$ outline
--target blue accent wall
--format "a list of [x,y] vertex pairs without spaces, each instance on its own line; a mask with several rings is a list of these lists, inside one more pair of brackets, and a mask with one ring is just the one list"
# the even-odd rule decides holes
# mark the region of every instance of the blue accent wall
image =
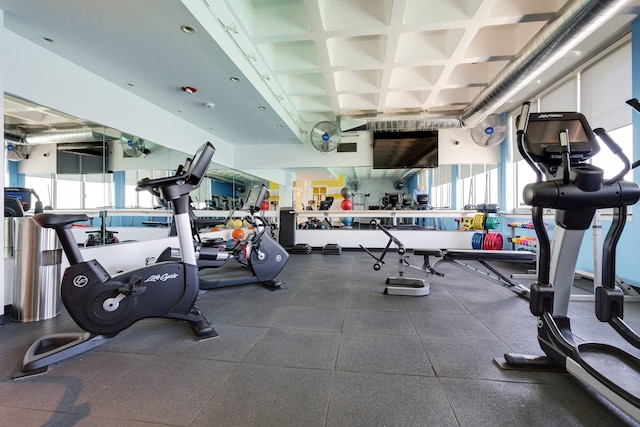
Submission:
[[[616,261],[617,274],[625,280],[636,286],[640,286],[640,275],[636,270],[638,261],[637,246],[637,241],[640,236],[640,204],[633,205],[633,220],[627,223],[619,243]],[[632,93],[628,98],[640,98],[640,54],[640,20],[636,20],[632,25]],[[632,162],[636,160],[640,159],[640,114],[634,112],[633,117],[633,157]],[[640,167],[633,170],[633,181],[640,184]],[[607,232],[603,223],[603,233]],[[607,230],[610,222],[607,222]]]

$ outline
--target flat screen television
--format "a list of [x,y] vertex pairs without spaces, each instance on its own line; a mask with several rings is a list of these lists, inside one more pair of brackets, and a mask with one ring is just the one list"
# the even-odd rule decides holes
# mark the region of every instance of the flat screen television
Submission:
[[395,132],[373,132],[373,169],[431,168],[438,167],[438,130],[431,131]]

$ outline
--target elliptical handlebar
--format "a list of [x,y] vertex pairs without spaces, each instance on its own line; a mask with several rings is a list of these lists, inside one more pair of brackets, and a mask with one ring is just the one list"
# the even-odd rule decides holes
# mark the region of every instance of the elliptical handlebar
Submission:
[[531,104],[529,101],[522,104],[522,105],[520,114],[517,121],[517,144],[519,152],[527,163],[534,171],[536,175],[536,182],[543,182],[543,173],[539,166],[535,163],[525,148],[525,140],[529,119]]
[[619,181],[629,172],[631,168],[631,164],[629,159],[624,153],[622,149],[607,133],[604,128],[597,128],[592,131],[607,145],[607,146],[614,154],[618,156],[623,163],[623,169],[615,176],[605,181],[606,185],[615,183]]

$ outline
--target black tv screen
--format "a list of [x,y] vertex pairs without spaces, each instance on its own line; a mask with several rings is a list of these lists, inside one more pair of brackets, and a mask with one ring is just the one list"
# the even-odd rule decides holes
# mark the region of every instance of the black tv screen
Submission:
[[374,132],[373,137],[373,169],[379,169],[427,168],[433,168],[438,167],[438,130],[431,131],[397,132]]

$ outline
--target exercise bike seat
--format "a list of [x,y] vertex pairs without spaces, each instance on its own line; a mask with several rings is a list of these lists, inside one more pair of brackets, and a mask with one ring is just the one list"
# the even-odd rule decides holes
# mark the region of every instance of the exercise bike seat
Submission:
[[85,214],[67,214],[45,213],[41,213],[33,216],[33,220],[40,226],[44,228],[70,228],[71,223],[82,221],[86,221],[90,218]]

